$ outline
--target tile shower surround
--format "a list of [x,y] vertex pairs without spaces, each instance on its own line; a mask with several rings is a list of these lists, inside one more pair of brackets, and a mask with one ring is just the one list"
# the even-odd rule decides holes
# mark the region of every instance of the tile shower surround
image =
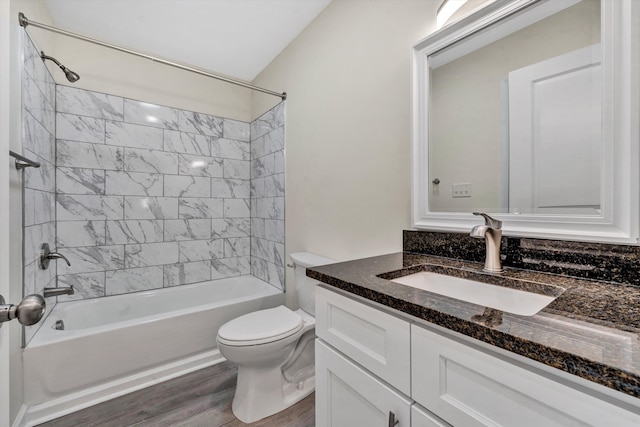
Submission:
[[[282,127],[281,105],[252,124],[142,102],[65,86],[57,86],[57,112],[56,116],[57,158],[56,182],[57,196],[57,248],[71,260],[71,267],[58,264],[58,286],[74,285],[77,295],[60,297],[59,301],[105,296],[198,282],[256,272],[256,276],[281,287],[283,275],[271,273],[283,268],[284,227],[271,227],[274,233],[267,235],[261,228],[252,242],[252,220],[259,224],[284,219],[272,199],[284,199],[283,173],[276,175],[275,162],[263,168],[264,157],[275,158],[278,149],[282,152],[283,138],[273,145],[265,143],[269,136]],[[269,248],[269,252],[256,251],[256,261],[251,260],[253,241]],[[252,172],[256,173],[257,200],[251,201]],[[261,183],[267,178],[272,179],[269,192]],[[260,135],[251,141],[252,128]]]
[[[55,84],[30,38],[24,37],[24,72],[22,78],[23,104],[22,108],[23,128],[22,147],[24,156],[40,163],[41,168],[26,168],[22,170],[23,186],[23,225],[24,229],[23,252],[24,295],[35,293],[42,294],[44,287],[55,287],[56,279],[56,263],[51,263],[48,270],[39,269],[38,258],[41,244],[45,242],[55,245],[55,88]],[[25,327],[25,337],[28,341],[38,329],[39,325]],[[56,298],[47,298],[48,309],[56,303]]]

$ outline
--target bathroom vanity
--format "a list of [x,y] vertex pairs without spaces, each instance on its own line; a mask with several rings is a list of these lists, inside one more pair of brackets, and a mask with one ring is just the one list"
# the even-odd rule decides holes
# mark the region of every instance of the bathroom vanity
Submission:
[[[468,426],[485,425],[524,426],[565,426],[569,425],[640,426],[640,347],[638,343],[640,288],[509,268],[500,276],[481,272],[483,264],[405,252],[309,269],[307,275],[328,284],[318,287],[316,298],[317,340],[316,347],[316,414],[318,426],[396,425],[401,426]],[[558,297],[538,314],[527,316],[506,313],[394,282],[389,280],[420,271],[427,271],[510,287],[518,284],[532,289],[541,284],[565,289]]]

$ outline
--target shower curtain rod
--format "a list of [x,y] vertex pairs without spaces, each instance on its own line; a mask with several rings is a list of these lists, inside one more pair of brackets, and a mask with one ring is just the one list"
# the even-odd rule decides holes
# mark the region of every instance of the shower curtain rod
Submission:
[[22,27],[26,27],[30,25],[35,27],[98,45],[147,59],[177,68],[195,73],[260,92],[279,97],[283,100],[286,100],[287,96],[286,92],[280,93],[266,89],[243,82],[232,79],[196,68],[184,65],[150,55],[139,52],[101,41],[44,24],[29,20],[21,11],[19,14],[19,22]]

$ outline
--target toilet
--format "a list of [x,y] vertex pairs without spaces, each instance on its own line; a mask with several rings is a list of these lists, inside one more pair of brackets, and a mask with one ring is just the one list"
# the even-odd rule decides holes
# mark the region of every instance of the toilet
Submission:
[[299,401],[315,390],[315,366],[314,348],[315,330],[315,286],[320,283],[306,276],[306,268],[335,263],[333,260],[309,253],[295,253],[290,256],[295,269],[295,283],[299,308],[296,312],[283,305],[274,308],[256,311],[239,317],[226,323],[219,328],[217,339],[218,347],[222,355],[228,360],[238,364],[237,384],[232,404],[232,411],[239,420],[245,423],[254,422],[283,410]]

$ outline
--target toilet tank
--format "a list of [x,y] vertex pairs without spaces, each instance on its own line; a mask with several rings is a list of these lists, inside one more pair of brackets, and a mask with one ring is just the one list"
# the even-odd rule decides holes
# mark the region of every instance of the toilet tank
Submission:
[[310,253],[302,252],[300,253],[294,253],[289,256],[295,266],[295,283],[299,307],[306,312],[315,317],[315,287],[319,282],[306,276],[306,269],[312,267],[335,263],[337,261]]

